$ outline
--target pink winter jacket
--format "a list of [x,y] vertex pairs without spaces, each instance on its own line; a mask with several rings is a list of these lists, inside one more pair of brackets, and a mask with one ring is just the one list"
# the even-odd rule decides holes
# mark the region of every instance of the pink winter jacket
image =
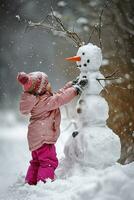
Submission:
[[28,115],[26,114],[31,114],[30,121],[28,128],[28,140],[30,152],[39,148],[45,143],[50,144],[54,144],[57,140],[59,136],[60,132],[60,125],[61,117],[59,107],[67,103],[73,99],[77,94],[76,89],[72,86],[71,82],[69,82],[61,89],[56,93],[52,94],[51,94],[47,92],[43,95],[41,96],[35,96],[29,93],[25,92],[22,95],[20,101],[20,112],[23,114]]

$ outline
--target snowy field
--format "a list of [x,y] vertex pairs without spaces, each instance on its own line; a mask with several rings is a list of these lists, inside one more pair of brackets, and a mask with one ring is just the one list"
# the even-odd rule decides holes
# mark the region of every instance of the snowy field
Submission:
[[[81,173],[76,169],[73,176],[64,178],[59,178],[53,182],[48,181],[46,184],[40,183],[36,186],[24,185],[24,178],[27,168],[30,157],[26,138],[27,126],[24,124],[14,122],[13,125],[1,125],[0,132],[0,200],[89,200],[134,200],[134,163],[129,164],[125,166],[117,165],[107,168],[103,170],[98,170],[91,168],[85,172]],[[62,133],[60,138],[57,144],[57,150],[58,156],[60,159],[63,155],[63,147],[66,140],[68,136],[64,130],[64,134]],[[68,130],[68,132],[71,131],[71,126]],[[64,123],[64,127],[68,125]]]

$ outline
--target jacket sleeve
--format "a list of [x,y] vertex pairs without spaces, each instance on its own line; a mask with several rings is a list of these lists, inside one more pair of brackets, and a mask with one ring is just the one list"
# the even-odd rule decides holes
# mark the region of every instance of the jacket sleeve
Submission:
[[59,89],[57,93],[61,93],[65,91],[63,90],[67,90],[65,89],[72,87],[72,81],[68,81],[70,82],[67,82],[63,88]]
[[37,102],[37,97],[29,93],[25,92],[23,93],[22,94],[20,100],[20,110],[21,114],[22,114],[26,115],[30,113],[32,109]]
[[52,96],[48,98],[48,101],[46,105],[46,108],[48,111],[56,109],[61,106],[68,103],[76,96],[77,96],[77,94],[76,89],[72,86],[66,88],[65,87],[61,89],[56,93]]

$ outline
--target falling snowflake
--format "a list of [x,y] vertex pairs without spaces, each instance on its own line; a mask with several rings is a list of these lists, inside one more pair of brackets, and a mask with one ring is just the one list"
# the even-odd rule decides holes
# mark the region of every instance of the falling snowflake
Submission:
[[14,16],[18,19],[19,22],[20,20],[20,16],[18,15]]

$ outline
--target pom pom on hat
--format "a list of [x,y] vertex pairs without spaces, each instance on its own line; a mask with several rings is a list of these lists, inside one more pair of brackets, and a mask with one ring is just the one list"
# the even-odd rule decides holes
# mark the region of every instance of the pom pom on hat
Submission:
[[27,82],[28,84],[29,78],[29,76],[24,72],[20,72],[19,74],[18,72],[17,80],[18,80],[20,84],[25,85]]

